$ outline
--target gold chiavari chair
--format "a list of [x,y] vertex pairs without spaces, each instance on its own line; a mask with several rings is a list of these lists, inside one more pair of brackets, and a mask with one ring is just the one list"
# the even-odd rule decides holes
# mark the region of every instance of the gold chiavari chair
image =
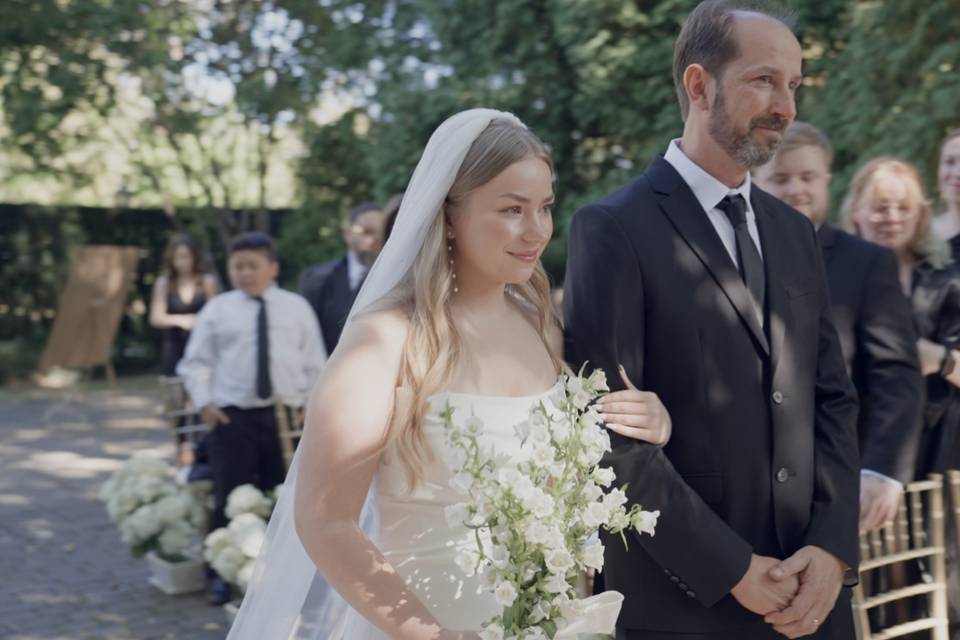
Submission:
[[170,427],[171,433],[177,453],[176,460],[178,465],[191,462],[184,459],[181,452],[185,443],[192,449],[203,435],[208,431],[207,425],[202,422],[190,402],[189,397],[185,389],[182,378],[178,377],[162,376],[160,382],[163,394],[163,414]]
[[948,470],[946,473],[947,484],[950,497],[950,503],[953,514],[953,531],[955,539],[947,541],[947,544],[955,545],[958,551],[958,556],[960,556],[960,470]]
[[[853,610],[858,640],[889,640],[928,630],[932,640],[948,640],[945,562],[944,558],[945,542],[944,484],[942,475],[932,473],[928,480],[907,484],[895,521],[876,531],[860,536],[860,583],[854,588]],[[918,599],[926,600],[926,613],[916,619],[903,621],[896,619],[892,625],[884,624],[882,616],[870,614],[885,607],[887,612],[907,612],[918,610],[911,606]],[[914,571],[916,563],[924,563],[926,572]]]
[[290,468],[296,447],[303,433],[305,409],[301,407],[291,407],[278,402],[275,407],[279,437],[286,467]]

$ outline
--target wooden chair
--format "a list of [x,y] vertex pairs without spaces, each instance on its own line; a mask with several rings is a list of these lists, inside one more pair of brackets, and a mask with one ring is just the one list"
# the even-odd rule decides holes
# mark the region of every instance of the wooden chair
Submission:
[[[854,589],[853,610],[858,640],[888,640],[927,630],[932,640],[948,640],[945,553],[944,483],[941,474],[931,474],[928,480],[915,482],[906,486],[896,520],[879,530],[860,537],[860,582]],[[890,612],[901,602],[900,611],[912,611],[911,601],[919,598],[926,600],[926,617],[884,625],[874,630],[871,626],[871,616],[876,624],[878,617],[870,614],[885,605]],[[924,563],[925,571],[916,571],[913,565]]]
[[184,443],[192,448],[208,430],[207,425],[202,422],[190,402],[189,397],[185,389],[182,378],[176,377],[161,376],[160,382],[163,393],[163,414],[169,425],[177,453],[176,458],[178,466],[183,463],[180,452]]
[[960,557],[960,470],[946,470],[946,476],[954,524],[953,529],[955,536],[954,540],[947,541],[948,545],[955,545],[958,552],[958,557]]
[[288,406],[278,402],[275,407],[279,437],[286,467],[290,468],[296,447],[303,433],[305,409],[301,408]]

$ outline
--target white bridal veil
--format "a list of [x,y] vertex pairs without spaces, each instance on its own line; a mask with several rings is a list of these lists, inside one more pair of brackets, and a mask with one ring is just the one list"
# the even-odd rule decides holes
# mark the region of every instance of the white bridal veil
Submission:
[[[267,530],[267,534],[239,613],[228,635],[228,640],[283,640],[291,638],[317,640],[339,637],[355,640],[383,637],[358,615],[348,615],[351,609],[324,580],[307,554],[294,527],[294,497],[300,457],[299,451],[295,456]],[[494,119],[503,118],[521,123],[513,114],[487,109],[471,109],[457,114],[444,121],[432,135],[407,187],[390,238],[368,274],[348,317],[376,308],[397,286],[408,272],[423,243],[429,226],[439,213],[467,152],[475,139]],[[361,526],[376,545],[378,527],[373,497],[375,493],[371,486],[361,517]],[[323,429],[323,424],[310,427]]]

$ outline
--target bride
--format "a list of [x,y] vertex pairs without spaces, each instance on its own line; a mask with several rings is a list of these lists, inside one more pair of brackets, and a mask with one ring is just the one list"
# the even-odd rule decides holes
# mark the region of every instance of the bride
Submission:
[[[437,412],[448,404],[460,419],[477,414],[485,424],[484,440],[509,457],[521,448],[513,427],[525,419],[533,403],[561,391],[557,378],[562,369],[562,333],[550,301],[549,281],[538,259],[552,235],[553,164],[543,143],[512,114],[474,108],[452,116],[433,133],[408,187],[391,237],[365,281],[339,343],[314,388],[308,406],[306,427],[230,639],[328,638],[430,640],[476,639],[482,623],[501,610],[477,577],[467,577],[453,561],[459,549],[474,542],[467,528],[448,526],[443,509],[459,500],[448,484],[451,473],[443,462],[444,434]],[[602,409],[609,429],[662,446],[669,437],[670,419],[656,395],[638,391],[625,380],[629,389],[605,396]]]

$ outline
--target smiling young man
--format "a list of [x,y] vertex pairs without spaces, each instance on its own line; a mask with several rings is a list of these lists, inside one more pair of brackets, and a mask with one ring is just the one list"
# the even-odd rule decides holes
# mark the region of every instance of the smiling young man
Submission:
[[603,368],[614,387],[619,363],[640,388],[657,393],[673,418],[673,439],[662,449],[615,436],[608,460],[632,502],[662,512],[655,537],[633,538],[628,551],[616,537],[606,541],[605,586],[625,594],[616,637],[627,640],[771,640],[785,636],[845,640],[854,636],[847,592],[838,601],[845,575],[852,579],[858,559],[857,514],[859,471],[855,425],[857,402],[830,317],[823,263],[813,225],[799,213],[752,185],[749,171],[771,159],[796,113],[795,94],[802,81],[802,51],[785,17],[709,0],[690,13],[674,45],[674,78],[684,123],[682,136],[636,180],[576,213],[570,231],[564,305],[568,359],[575,368],[584,362]]
[[804,214],[818,229],[817,233],[822,248],[831,297],[831,307],[846,363],[860,399],[858,426],[861,457],[860,530],[873,531],[895,517],[904,483],[912,481],[921,425],[923,382],[917,354],[917,338],[910,306],[900,287],[896,257],[891,251],[835,228],[828,221],[830,172],[833,153],[832,146],[824,134],[810,124],[798,121],[790,125],[774,158],[755,172],[756,184]]

